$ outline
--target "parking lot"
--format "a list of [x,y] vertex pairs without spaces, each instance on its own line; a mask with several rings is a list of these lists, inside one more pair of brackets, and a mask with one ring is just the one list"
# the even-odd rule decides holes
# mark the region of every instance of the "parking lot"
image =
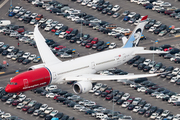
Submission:
[[[140,93],[134,90],[128,86],[123,85],[114,81],[101,81],[109,86],[113,87],[113,89],[129,93],[134,97],[140,97],[150,103],[154,106],[156,106],[165,110],[167,109],[171,111],[171,113],[175,115],[178,114],[180,109],[179,106],[174,106],[164,101],[159,100],[144,94],[145,93]],[[174,25],[180,28],[179,21],[173,19],[168,16],[162,15],[153,11],[144,9],[143,7],[125,0],[120,1],[112,0],[110,2],[114,5],[118,4],[123,8],[118,12],[122,13],[125,10],[133,11],[141,14],[142,15],[147,15],[151,18],[159,20],[167,25]],[[43,97],[39,97],[39,95],[35,94],[30,91],[26,92],[25,91],[25,95],[42,103],[45,103],[57,110],[61,111],[66,114],[74,117],[80,120],[92,120],[96,118],[88,116],[83,113],[75,111],[71,108],[66,107],[61,104]],[[135,26],[125,23],[127,22],[122,21],[123,17],[121,16],[115,19],[109,16],[100,13],[100,12],[93,10],[74,2],[67,0],[59,0],[59,2],[67,4],[72,7],[92,15],[98,18],[118,25],[124,28],[129,28],[133,30]],[[81,31],[81,25],[67,20],[67,19],[61,16],[56,16],[55,14],[51,14],[47,11],[41,8],[35,7],[29,3],[23,0],[16,0],[17,3],[13,2],[13,6],[19,5],[28,10],[32,12],[36,12],[44,15],[44,17],[53,19],[80,31]],[[79,95],[86,99],[94,101],[99,104],[108,109],[114,109],[115,111],[119,111],[124,114],[132,116],[133,120],[143,120],[147,118],[132,112],[117,105],[113,106],[112,102],[107,101],[100,97],[96,97],[89,93]],[[179,45],[179,38],[172,36],[170,37],[167,35],[163,37],[159,37],[144,30],[144,34],[147,38],[147,40],[140,41],[140,46],[146,47],[148,50],[150,46],[154,46],[152,41],[159,40],[159,43],[154,45],[159,46],[165,44],[170,44],[174,46]],[[31,63],[27,65],[23,65],[19,63],[9,60],[5,57],[1,56],[0,59],[0,64],[5,60],[10,64],[6,71],[7,73],[12,72],[14,73],[0,76],[1,80],[0,79],[1,84],[0,87],[3,87],[7,85],[7,83],[11,77],[15,76],[15,71],[20,70],[25,71],[31,66],[38,63]],[[82,56],[95,53],[97,51],[80,46],[76,44],[72,44],[68,42],[64,39],[60,39],[52,33],[41,30],[41,32],[45,38],[52,39],[57,42],[64,46],[75,49]],[[82,26],[82,30],[84,34],[87,33],[94,37],[98,37],[101,40],[108,42],[115,42],[118,48],[122,46],[122,42],[115,38],[98,32],[86,26]],[[0,19],[9,19],[13,24],[18,25],[23,25],[27,31],[33,31],[34,27],[31,25],[22,23],[13,17],[8,17],[9,2],[3,6],[0,10],[1,15]],[[12,114],[20,117],[25,120],[32,119],[42,119],[37,117],[26,114],[21,111],[15,109],[11,106],[8,106],[0,102],[1,110],[12,113]],[[159,77],[153,77],[148,79],[157,84],[174,92],[180,93],[179,89],[180,87],[171,83],[167,80],[163,79]],[[0,34],[1,42],[18,47],[18,42],[16,39]],[[126,64],[119,67],[118,68],[123,70],[129,73],[141,74],[145,73],[129,65]],[[180,65],[170,61],[162,58],[155,54],[154,60],[157,62],[161,62],[165,65],[168,66],[180,67]],[[19,49],[40,55],[39,54],[36,48],[20,42]],[[61,89],[73,93],[71,85],[63,85],[65,84],[57,86]],[[165,0],[172,3],[173,5],[178,7],[180,4],[180,2]],[[153,58],[153,55],[142,55],[143,57],[151,59]],[[77,57],[77,53],[73,57]],[[61,59],[64,61],[65,59]]]

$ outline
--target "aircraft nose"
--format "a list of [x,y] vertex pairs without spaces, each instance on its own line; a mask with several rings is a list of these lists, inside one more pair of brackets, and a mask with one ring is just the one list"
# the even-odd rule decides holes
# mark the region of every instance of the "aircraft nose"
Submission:
[[11,92],[11,87],[8,85],[5,89],[6,92],[9,93]]

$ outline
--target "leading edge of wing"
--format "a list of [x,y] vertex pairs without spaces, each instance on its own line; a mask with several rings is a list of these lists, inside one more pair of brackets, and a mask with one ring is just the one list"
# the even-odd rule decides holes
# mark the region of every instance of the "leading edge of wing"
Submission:
[[115,80],[130,79],[134,79],[138,78],[149,77],[157,76],[160,74],[139,74],[135,75],[131,74],[125,75],[105,75],[89,74],[84,74],[82,75],[69,77],[65,77],[64,80],[69,81],[78,81],[85,80],[96,81],[100,80],[98,81],[111,80]]
[[38,25],[36,25],[34,29],[34,39],[36,43],[37,47],[38,50],[40,55],[43,62],[43,63],[48,64],[50,64],[62,62],[62,61],[59,60],[53,53],[49,47],[46,43],[45,41],[46,41],[44,37],[42,35],[38,29]]

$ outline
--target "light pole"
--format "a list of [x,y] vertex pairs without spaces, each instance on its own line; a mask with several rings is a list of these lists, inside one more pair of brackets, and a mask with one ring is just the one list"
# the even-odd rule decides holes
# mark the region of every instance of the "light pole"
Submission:
[[[155,41],[151,40],[152,43],[153,41],[153,49],[155,52]],[[154,52],[153,54],[153,62],[154,60]]]
[[10,9],[12,6],[12,0],[10,0]]

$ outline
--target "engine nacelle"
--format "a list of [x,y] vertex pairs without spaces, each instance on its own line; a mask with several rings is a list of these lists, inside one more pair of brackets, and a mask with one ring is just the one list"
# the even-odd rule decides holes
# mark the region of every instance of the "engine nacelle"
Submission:
[[77,94],[79,94],[87,92],[91,89],[92,89],[92,83],[89,81],[81,81],[76,83],[75,83],[73,87],[73,91]]
[[29,70],[33,70],[38,68],[45,67],[45,66],[42,62],[42,64],[35,65],[30,67],[30,68],[27,69]]

